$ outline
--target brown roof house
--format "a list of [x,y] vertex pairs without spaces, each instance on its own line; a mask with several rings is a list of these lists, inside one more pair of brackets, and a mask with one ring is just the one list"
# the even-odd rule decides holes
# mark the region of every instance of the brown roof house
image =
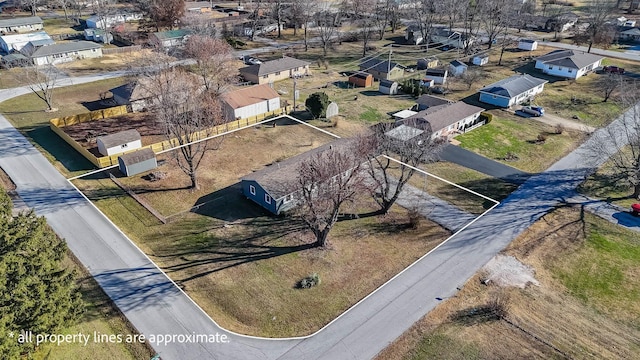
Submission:
[[239,69],[240,74],[248,81],[257,84],[265,84],[286,79],[309,75],[311,74],[309,67],[310,63],[305,61],[285,56],[285,57],[279,59],[263,62],[264,63],[249,66]]
[[280,162],[275,163],[261,170],[252,173],[242,178],[241,183],[244,195],[249,199],[255,202],[273,214],[277,215],[294,208],[297,203],[296,199],[299,195],[299,186],[296,175],[301,164],[315,155],[333,149],[348,152],[350,155],[355,153],[352,149],[354,139],[342,138],[303,153]]
[[221,98],[226,118],[230,121],[232,120],[249,118],[269,112],[275,111],[281,109],[279,94],[267,84],[262,84],[243,88],[223,94]]
[[452,103],[433,106],[421,111],[410,117],[396,122],[399,125],[405,125],[430,132],[432,138],[449,138],[453,135],[467,131],[480,123],[480,113],[486,109],[461,102]]

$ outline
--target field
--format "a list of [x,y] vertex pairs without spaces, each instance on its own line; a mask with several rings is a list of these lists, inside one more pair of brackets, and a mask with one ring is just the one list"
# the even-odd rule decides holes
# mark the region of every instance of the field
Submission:
[[[485,359],[508,358],[545,358],[608,359],[637,358],[640,345],[637,340],[640,336],[640,281],[638,275],[640,268],[640,244],[636,233],[621,228],[597,217],[581,212],[579,208],[560,208],[542,218],[509,246],[503,253],[512,256],[534,269],[539,286],[531,284],[523,288],[511,287],[503,288],[491,283],[484,285],[479,281],[487,275],[481,271],[468,282],[455,297],[447,300],[416,324],[399,339],[378,356],[378,360],[445,358]],[[504,317],[496,316],[495,308],[504,310]],[[502,299],[501,306],[495,306],[496,299]]]

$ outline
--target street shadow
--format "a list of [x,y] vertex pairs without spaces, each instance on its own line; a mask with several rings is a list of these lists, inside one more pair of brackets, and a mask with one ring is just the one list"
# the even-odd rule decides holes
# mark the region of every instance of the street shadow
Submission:
[[6,158],[26,155],[37,154],[37,151],[20,132],[12,128],[0,129],[0,146],[0,157]]
[[59,189],[53,188],[28,188],[20,187],[17,192],[24,202],[29,208],[33,208],[41,215],[57,211],[64,207],[74,206],[88,203],[80,193],[75,189],[71,187],[67,187]]
[[229,222],[233,222],[238,220],[255,218],[261,216],[267,216],[270,214],[263,208],[254,202],[248,199],[243,195],[241,184],[239,182],[232,185],[200,197],[192,207],[191,212],[202,215]]
[[617,220],[619,225],[629,228],[633,228],[635,227],[640,228],[640,217],[636,216],[635,216],[629,212],[628,212],[620,211],[622,212],[615,213],[611,216]]
[[557,77],[545,74],[541,70],[535,69],[535,61],[530,61],[525,64],[517,67],[512,70],[517,73],[523,74],[527,74],[540,79],[546,80],[550,83],[565,81],[569,81],[566,79]]
[[88,111],[93,111],[98,110],[105,109],[111,106],[115,106],[116,104],[115,103],[111,104],[107,104],[105,100],[94,100],[96,101],[82,102],[81,101],[81,105],[85,107]]

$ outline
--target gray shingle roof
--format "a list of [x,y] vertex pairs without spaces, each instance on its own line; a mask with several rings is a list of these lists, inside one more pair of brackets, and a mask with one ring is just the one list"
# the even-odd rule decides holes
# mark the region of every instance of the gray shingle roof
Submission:
[[43,22],[41,18],[37,16],[33,16],[31,17],[19,17],[0,20],[0,27],[5,27],[16,26],[27,25],[42,24]]
[[387,73],[388,69],[393,69],[397,67],[404,69],[404,66],[398,64],[394,62],[389,63],[389,60],[382,60],[377,58],[373,58],[364,62],[359,65],[360,70],[366,71],[371,70],[377,71],[383,73]]
[[97,138],[97,140],[101,141],[106,148],[110,148],[116,146],[122,145],[137,140],[141,140],[141,136],[137,130],[133,129],[131,130],[127,130],[120,132],[108,135],[102,136]]
[[102,46],[96,43],[87,41],[74,41],[72,42],[60,43],[39,47],[32,55],[32,57],[43,57],[58,54],[66,53],[74,51],[78,51],[94,49],[101,48]]
[[284,57],[279,59],[264,62],[264,63],[241,68],[239,73],[245,73],[260,76],[266,75],[278,72],[287,71],[296,68],[305,67],[311,63],[305,61],[289,57]]
[[483,108],[467,104],[460,101],[451,104],[441,105],[429,108],[429,109],[421,111],[414,115],[401,121],[402,124],[423,123],[428,123],[430,128],[431,132],[436,132],[470,116],[486,110]]
[[150,159],[155,158],[155,154],[153,150],[149,148],[146,148],[139,150],[121,155],[119,157],[122,161],[125,166],[136,164]]
[[451,65],[455,67],[464,66],[462,67],[466,67],[468,66],[464,63],[458,60],[454,60],[450,62]]
[[503,79],[479,90],[479,91],[505,97],[511,98],[523,93],[538,86],[539,85],[547,83],[548,81],[530,76],[530,75],[525,74],[523,75],[515,75],[505,79]]
[[449,104],[453,102],[450,100],[430,95],[426,94],[418,98],[416,101],[417,104],[422,105],[426,107],[432,107],[436,106]]
[[549,64],[576,69],[581,69],[604,58],[602,56],[571,50],[556,50],[535,59],[545,64]]

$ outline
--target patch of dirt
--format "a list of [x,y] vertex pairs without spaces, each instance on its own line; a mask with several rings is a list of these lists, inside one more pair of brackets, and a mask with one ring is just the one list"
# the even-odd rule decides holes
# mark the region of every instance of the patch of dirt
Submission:
[[539,282],[535,278],[534,273],[534,269],[530,266],[524,264],[514,257],[499,254],[492,259],[484,266],[483,270],[485,274],[483,282],[488,283],[494,283],[499,286],[504,287],[512,286],[524,289],[527,285],[531,284],[539,286]]
[[1,186],[8,192],[13,191],[16,189],[16,185],[14,183],[11,179],[1,167],[0,168],[0,186]]

